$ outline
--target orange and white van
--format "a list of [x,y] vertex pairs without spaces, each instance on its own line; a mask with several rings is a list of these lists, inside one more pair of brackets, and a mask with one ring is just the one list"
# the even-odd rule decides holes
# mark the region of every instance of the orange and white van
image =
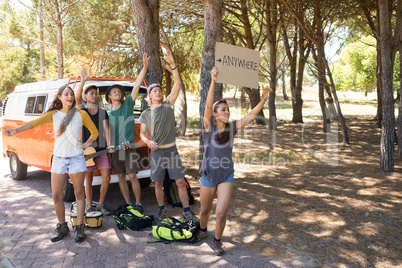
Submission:
[[[27,166],[33,166],[50,172],[54,145],[54,133],[52,124],[46,124],[36,128],[23,132],[13,136],[7,136],[2,133],[3,145],[3,157],[9,157],[11,174],[13,179],[20,180],[25,179],[27,175]],[[3,104],[2,115],[2,125],[4,128],[17,127],[27,122],[35,119],[41,116],[48,108],[50,104],[54,99],[60,87],[67,84],[76,91],[80,82],[76,76],[74,78],[37,82],[20,85],[15,87],[14,92],[7,96]],[[137,148],[137,152],[140,156],[139,161],[139,169],[137,176],[142,187],[147,187],[151,183],[150,174],[149,148],[142,141],[139,136],[140,130],[140,123],[137,121],[140,115],[147,107],[146,101],[147,91],[146,87],[141,86],[139,93],[135,102],[133,113],[135,118],[135,143]],[[108,110],[110,105],[105,100],[104,95],[108,87],[115,84],[119,84],[124,87],[126,94],[130,94],[134,84],[132,79],[94,78],[89,78],[84,85],[94,85],[98,87],[101,100],[99,105]],[[74,200],[74,193],[71,179],[67,179],[63,192],[64,196],[64,201],[70,201]],[[100,185],[102,181],[102,177],[95,170],[93,185]],[[118,183],[118,176],[111,172],[111,179],[110,183]]]

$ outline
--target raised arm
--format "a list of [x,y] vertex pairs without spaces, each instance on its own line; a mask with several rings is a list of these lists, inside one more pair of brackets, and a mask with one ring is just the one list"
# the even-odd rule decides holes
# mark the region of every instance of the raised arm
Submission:
[[82,101],[82,95],[85,82],[87,81],[89,77],[85,68],[84,66],[81,70],[81,81],[78,89],[75,95],[76,102],[76,106],[78,109],[82,109],[83,108]]
[[236,130],[238,130],[242,128],[249,122],[256,117],[263,107],[268,97],[269,92],[273,90],[272,89],[263,85],[262,86],[261,101],[251,110],[249,114],[245,116],[241,119],[236,122]]
[[208,93],[206,101],[206,105],[204,113],[204,120],[203,118],[204,129],[207,131],[209,131],[210,124],[213,113],[213,103],[215,86],[215,82],[218,71],[217,71],[216,67],[213,67],[212,71],[211,69],[211,82]]
[[147,124],[141,123],[140,132],[140,137],[143,142],[152,150],[156,150],[158,149],[158,145],[157,143],[153,141],[148,139],[146,135],[149,133],[148,129],[146,125]]
[[179,73],[173,56],[171,51],[168,46],[164,45],[166,44],[161,43],[161,47],[162,45],[166,50],[166,52],[164,56],[164,60],[170,65],[170,69],[165,67],[165,68],[173,74],[173,78],[174,84],[173,84],[171,92],[167,98],[172,106],[173,106],[179,94],[181,83],[181,81]]
[[144,52],[142,62],[143,60],[143,67],[135,82],[134,86],[131,93],[132,98],[133,102],[134,102],[137,96],[141,85],[145,77],[149,65],[149,61],[150,55],[149,57],[147,53],[145,53]]

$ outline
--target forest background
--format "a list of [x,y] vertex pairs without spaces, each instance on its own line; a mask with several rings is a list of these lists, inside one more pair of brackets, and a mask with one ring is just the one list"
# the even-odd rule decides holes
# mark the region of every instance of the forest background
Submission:
[[[402,163],[401,75],[402,35],[402,0],[192,0],[124,0],[34,0],[0,0],[0,97],[3,102],[17,84],[79,75],[80,66],[85,66],[92,76],[115,77],[136,77],[143,52],[150,53],[152,61],[146,79],[147,84],[161,82],[168,95],[172,82],[171,74],[162,67],[160,42],[170,46],[175,56],[183,83],[176,106],[178,145],[195,197],[199,196],[199,160],[193,153],[202,147],[199,132],[214,60],[215,42],[222,42],[261,51],[260,82],[268,84],[273,90],[264,110],[254,122],[237,135],[234,153],[236,168],[236,185],[224,242],[231,247],[242,243],[270,258],[288,259],[296,267],[401,267]],[[260,90],[217,84],[214,98],[229,97],[233,117],[245,114],[260,101]],[[215,226],[212,216],[210,226]]]
[[[86,66],[92,76],[115,77],[135,77],[142,64],[138,60],[145,51],[151,55],[151,68],[146,79],[147,84],[155,82],[162,83],[168,95],[172,84],[171,74],[162,68],[160,41],[170,46],[175,55],[183,84],[177,107],[177,130],[179,135],[184,135],[188,118],[186,93],[200,97],[199,115],[203,113],[210,76],[209,72],[214,63],[214,45],[218,41],[261,51],[260,82],[269,84],[272,89],[266,113],[261,112],[255,122],[267,125],[270,130],[277,130],[276,99],[277,92],[281,90],[284,100],[291,99],[293,123],[303,123],[303,85],[318,85],[317,96],[321,108],[322,131],[328,133],[331,120],[338,120],[342,130],[343,143],[349,144],[348,128],[337,95],[338,91],[347,90],[377,92],[377,113],[374,119],[382,130],[381,143],[380,169],[386,172],[394,171],[395,141],[401,146],[396,153],[402,154],[402,130],[402,119],[395,120],[395,101],[399,101],[401,84],[399,51],[402,47],[402,0],[377,1],[349,0],[334,1],[304,0],[293,1],[283,0],[230,0],[226,1],[210,0],[199,1],[119,0],[115,1],[45,0],[24,1],[20,0],[8,1],[2,0],[0,8],[0,97],[3,101],[17,84],[73,76],[77,76],[81,66]],[[244,113],[260,101],[259,89],[239,88],[239,95]],[[231,86],[217,84],[215,98],[220,98]]]

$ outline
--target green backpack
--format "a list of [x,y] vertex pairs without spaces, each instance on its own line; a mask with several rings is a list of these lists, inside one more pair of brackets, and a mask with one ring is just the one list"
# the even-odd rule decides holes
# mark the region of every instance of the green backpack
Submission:
[[175,241],[183,242],[188,243],[195,243],[198,241],[197,236],[199,228],[199,224],[197,223],[180,221],[172,217],[166,217],[162,221],[155,223],[152,227],[152,235],[156,238],[162,240],[161,242],[168,243]]
[[152,215],[141,214],[139,211],[135,210],[132,206],[128,205],[121,205],[117,209],[113,211],[113,218],[116,220],[118,228],[121,230],[126,229],[135,230],[139,230],[152,226],[153,219]]

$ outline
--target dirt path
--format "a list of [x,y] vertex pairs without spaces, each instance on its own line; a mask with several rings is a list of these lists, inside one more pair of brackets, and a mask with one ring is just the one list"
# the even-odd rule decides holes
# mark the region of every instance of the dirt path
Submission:
[[[401,158],[396,159],[395,172],[387,174],[379,171],[379,152],[380,130],[375,128],[373,121],[354,119],[348,121],[350,145],[343,145],[341,133],[327,135],[322,133],[320,122],[304,124],[285,123],[278,126],[278,131],[273,133],[252,124],[237,136],[234,153],[237,164],[235,168],[236,185],[224,238],[235,244],[241,243],[262,253],[266,258],[280,258],[302,267],[402,267],[402,174]],[[179,148],[188,167],[187,174],[191,174],[190,180],[197,197],[199,175],[194,160],[198,136],[189,134],[186,138],[181,140]],[[333,130],[341,127],[335,124]]]

